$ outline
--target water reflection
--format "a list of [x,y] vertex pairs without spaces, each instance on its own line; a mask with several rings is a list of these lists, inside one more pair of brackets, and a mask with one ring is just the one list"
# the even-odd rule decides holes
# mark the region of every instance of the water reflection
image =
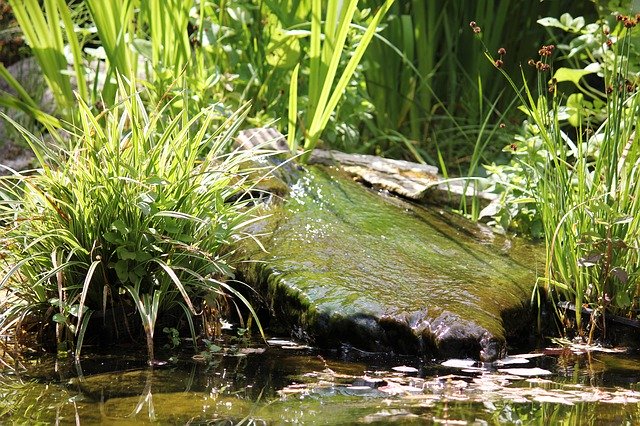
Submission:
[[108,356],[94,354],[86,357],[80,364],[58,360],[41,359],[30,364],[28,371],[20,373],[6,371],[0,375],[0,422],[26,423],[91,424],[95,423],[138,424],[142,422],[206,424],[387,424],[391,423],[412,424],[514,424],[633,424],[640,415],[640,366],[635,355],[590,353],[580,354],[568,353],[532,358],[528,365],[532,368],[550,370],[554,375],[543,377],[523,377],[508,373],[504,366],[468,363],[456,368],[410,358],[369,358],[354,362],[345,362],[332,356],[307,350],[268,349],[265,353],[253,353],[242,356],[218,356],[205,363],[184,360],[158,368],[146,368],[144,354]]

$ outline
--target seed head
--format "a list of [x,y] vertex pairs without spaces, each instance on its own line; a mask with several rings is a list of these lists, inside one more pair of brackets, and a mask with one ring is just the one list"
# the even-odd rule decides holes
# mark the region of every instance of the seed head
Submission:
[[504,129],[506,127],[505,123],[500,123],[499,126],[499,128]]
[[528,62],[527,62],[529,66],[536,67],[536,63],[533,59],[529,59]]
[[498,54],[498,55],[502,56],[506,54],[506,49],[504,47],[500,47],[497,52]]
[[503,68],[501,67],[505,64],[504,63],[501,59],[496,59],[498,60],[495,60],[494,64],[496,68]]
[[629,29],[635,27],[637,23],[638,22],[634,19],[628,18],[630,19],[625,20],[624,23],[625,28]]
[[473,28],[477,27],[477,23],[475,21],[471,21],[469,24],[470,27]]
[[553,45],[543,45],[539,50],[538,52],[540,56],[544,57],[548,57],[551,56],[555,48],[555,46]]
[[613,89],[614,90],[612,85],[608,85],[606,89],[606,93],[609,94],[613,93]]
[[477,26],[473,28],[473,32],[476,34],[479,34],[481,32],[481,28],[478,26]]

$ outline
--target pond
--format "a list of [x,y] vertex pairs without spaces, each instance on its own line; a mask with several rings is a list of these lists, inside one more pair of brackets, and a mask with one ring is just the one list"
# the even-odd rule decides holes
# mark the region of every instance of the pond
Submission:
[[66,360],[44,357],[25,364],[26,369],[19,374],[6,368],[0,375],[0,423],[35,424],[133,424],[146,423],[169,424],[305,424],[314,425],[405,424],[635,424],[640,415],[640,364],[636,353],[587,352],[579,349],[547,349],[508,357],[500,363],[482,364],[468,360],[450,360],[443,362],[414,357],[405,357],[364,353],[346,346],[335,352],[320,351],[275,338],[268,347],[259,344],[225,349],[226,354],[208,353],[198,357],[165,355],[168,363],[151,369],[146,366],[145,351],[113,350],[109,353],[86,353],[79,364]]

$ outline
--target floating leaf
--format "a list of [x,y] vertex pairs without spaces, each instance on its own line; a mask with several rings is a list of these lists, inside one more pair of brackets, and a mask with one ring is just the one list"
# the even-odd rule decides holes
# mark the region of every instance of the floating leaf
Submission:
[[550,375],[554,374],[550,371],[536,367],[533,368],[516,368],[498,369],[499,372],[509,374],[526,377],[531,376],[539,376]]
[[397,366],[392,368],[393,371],[405,373],[417,373],[419,370],[413,367],[403,365],[401,366]]
[[504,359],[498,360],[494,362],[494,365],[499,366],[509,365],[516,364],[525,364],[529,363],[529,360],[525,358],[521,357],[505,357]]
[[465,359],[466,360],[458,359],[450,359],[440,364],[443,366],[447,367],[460,368],[464,368],[475,367],[478,361]]

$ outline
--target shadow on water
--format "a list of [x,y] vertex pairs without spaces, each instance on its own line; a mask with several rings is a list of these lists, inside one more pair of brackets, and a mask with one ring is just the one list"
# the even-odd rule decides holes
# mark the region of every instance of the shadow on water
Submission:
[[509,358],[502,364],[487,365],[472,361],[450,361],[444,365],[413,357],[378,356],[357,352],[351,354],[349,362],[342,360],[338,353],[322,353],[312,349],[289,349],[271,346],[265,350],[250,350],[230,356],[215,355],[205,362],[196,362],[186,357],[152,369],[147,368],[141,353],[90,354],[85,356],[81,364],[45,358],[32,362],[26,372],[0,372],[0,421],[21,424],[131,424],[148,423],[171,424],[438,424],[634,424],[640,415],[640,368],[636,354],[576,353],[561,350],[550,357],[541,353]]

